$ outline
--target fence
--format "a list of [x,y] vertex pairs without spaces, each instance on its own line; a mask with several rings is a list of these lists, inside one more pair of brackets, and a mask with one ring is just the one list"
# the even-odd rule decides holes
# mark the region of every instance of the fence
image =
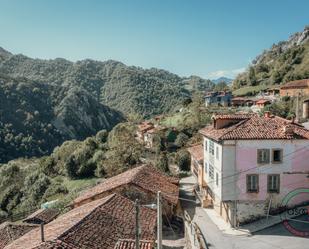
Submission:
[[184,211],[184,212],[185,234],[187,246],[187,248],[192,249],[209,249],[208,244],[198,225],[194,222],[186,211]]

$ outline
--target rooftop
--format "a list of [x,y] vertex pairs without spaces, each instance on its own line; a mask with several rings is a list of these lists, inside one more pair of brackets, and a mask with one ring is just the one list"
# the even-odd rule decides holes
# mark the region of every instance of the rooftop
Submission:
[[34,213],[29,216],[25,219],[23,221],[27,223],[37,224],[41,224],[42,222],[45,224],[46,224],[50,222],[56,218],[59,214],[59,211],[56,209],[46,208],[48,209],[40,209]]
[[[162,197],[172,204],[177,204],[178,198],[179,189],[177,185],[178,183],[178,179],[164,175],[163,173],[156,169],[152,166],[148,165],[144,165],[128,170],[123,173],[107,179],[103,182],[92,188],[82,193],[79,197],[74,200],[74,203],[79,203],[85,200],[90,199],[100,194],[117,188],[123,185],[132,184],[136,185],[141,188],[147,191],[151,192],[155,194],[159,191],[163,192],[162,193]],[[165,193],[173,194],[171,195],[166,195]]]
[[6,246],[13,242],[15,240],[32,230],[32,229],[37,228],[37,226],[25,224],[18,224],[6,222],[0,225],[0,249],[2,249]]
[[257,114],[250,115],[244,116],[244,114],[232,114],[229,118],[225,115],[223,115],[225,120],[229,120],[232,122],[227,122],[220,125],[216,125],[216,124],[222,115],[217,115],[213,118],[215,123],[200,130],[201,134],[207,137],[217,141],[228,140],[246,140],[253,139],[251,140],[260,139],[309,139],[309,131],[299,124],[292,122],[294,121],[289,120],[276,116],[269,115],[261,116]]
[[302,88],[306,88],[309,87],[309,79],[300,79],[302,80],[297,80],[288,82],[280,87],[280,89]]
[[[67,213],[59,217],[50,223],[44,226],[44,236],[46,242],[42,243],[41,240],[40,228],[35,229],[26,234],[6,247],[6,249],[38,249],[49,248],[92,249],[98,248],[113,249],[119,239],[131,239],[135,238],[135,203],[126,198],[116,194],[113,194],[104,198],[86,204],[80,207],[73,209]],[[155,236],[156,218],[156,212],[150,208],[140,207],[140,214],[141,240],[149,240],[154,241]]]
[[203,148],[202,144],[197,144],[192,146],[187,149],[192,156],[193,157],[199,162],[203,162]]

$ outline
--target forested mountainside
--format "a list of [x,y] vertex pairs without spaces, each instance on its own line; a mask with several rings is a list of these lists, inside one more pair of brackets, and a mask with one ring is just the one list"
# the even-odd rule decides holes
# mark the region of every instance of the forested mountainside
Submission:
[[270,49],[266,50],[260,55],[256,57],[256,58],[244,73],[239,74],[233,82],[233,88],[237,89],[243,86],[268,85],[285,83],[285,82],[298,79],[309,78],[309,26],[306,26],[304,31],[293,34],[287,41],[283,41],[273,45]]
[[167,71],[153,68],[149,69],[144,69],[132,66],[127,66],[120,62],[110,60],[103,62],[91,60],[84,60],[74,63],[64,59],[46,60],[34,59],[21,55],[12,55],[2,49],[3,56],[0,57],[0,73],[14,78],[19,77],[25,77],[28,79],[54,86],[69,87],[67,88],[79,87],[85,90],[101,103],[116,109],[126,114],[132,113],[141,115],[147,117],[169,111],[183,101],[190,94],[185,88],[184,79]]
[[33,59],[20,54],[16,55],[0,48],[0,126],[0,163],[19,157],[39,156],[49,154],[54,147],[69,139],[84,139],[102,129],[110,130],[116,124],[122,121],[131,114],[146,118],[159,114],[170,112],[182,104],[184,100],[190,97],[193,91],[203,91],[214,88],[214,83],[196,76],[182,77],[164,70],[154,68],[148,69],[126,65],[120,62],[110,60],[105,62],[90,60],[85,60],[74,62],[59,58],[52,60]]
[[5,76],[0,76],[0,162],[4,162],[19,157],[27,157],[45,155],[50,153],[54,147],[69,139],[83,139],[94,134],[101,129],[105,129],[110,130],[115,125],[124,119],[121,113],[99,103],[93,96],[83,89],[79,87],[72,88],[45,84],[23,78],[12,78]]

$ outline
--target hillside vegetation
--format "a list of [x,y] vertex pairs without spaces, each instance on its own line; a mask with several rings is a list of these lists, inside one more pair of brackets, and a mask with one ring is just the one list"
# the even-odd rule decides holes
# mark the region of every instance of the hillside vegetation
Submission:
[[236,79],[233,82],[233,88],[238,89],[245,86],[253,86],[262,85],[267,86],[277,84],[281,84],[292,80],[309,78],[309,25],[304,30],[304,31],[296,33],[290,37],[287,41],[283,41],[273,45],[270,49],[265,51],[260,55],[256,57],[256,58],[244,73],[238,75]]

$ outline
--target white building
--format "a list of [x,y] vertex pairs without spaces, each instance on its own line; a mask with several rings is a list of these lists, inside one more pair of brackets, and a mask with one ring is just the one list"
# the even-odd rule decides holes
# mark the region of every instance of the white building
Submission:
[[[213,117],[213,125],[205,128],[199,132],[203,135],[204,159],[204,178],[206,185],[201,192],[202,199],[211,200],[213,208],[228,222],[233,225],[254,220],[264,216],[268,211],[275,211],[281,209],[281,202],[286,195],[297,188],[309,188],[309,180],[306,174],[296,174],[300,172],[309,172],[309,165],[307,161],[309,157],[309,130],[291,121],[267,114],[262,117],[250,114],[217,115]],[[308,195],[292,201],[288,204],[295,205],[309,200]]]

